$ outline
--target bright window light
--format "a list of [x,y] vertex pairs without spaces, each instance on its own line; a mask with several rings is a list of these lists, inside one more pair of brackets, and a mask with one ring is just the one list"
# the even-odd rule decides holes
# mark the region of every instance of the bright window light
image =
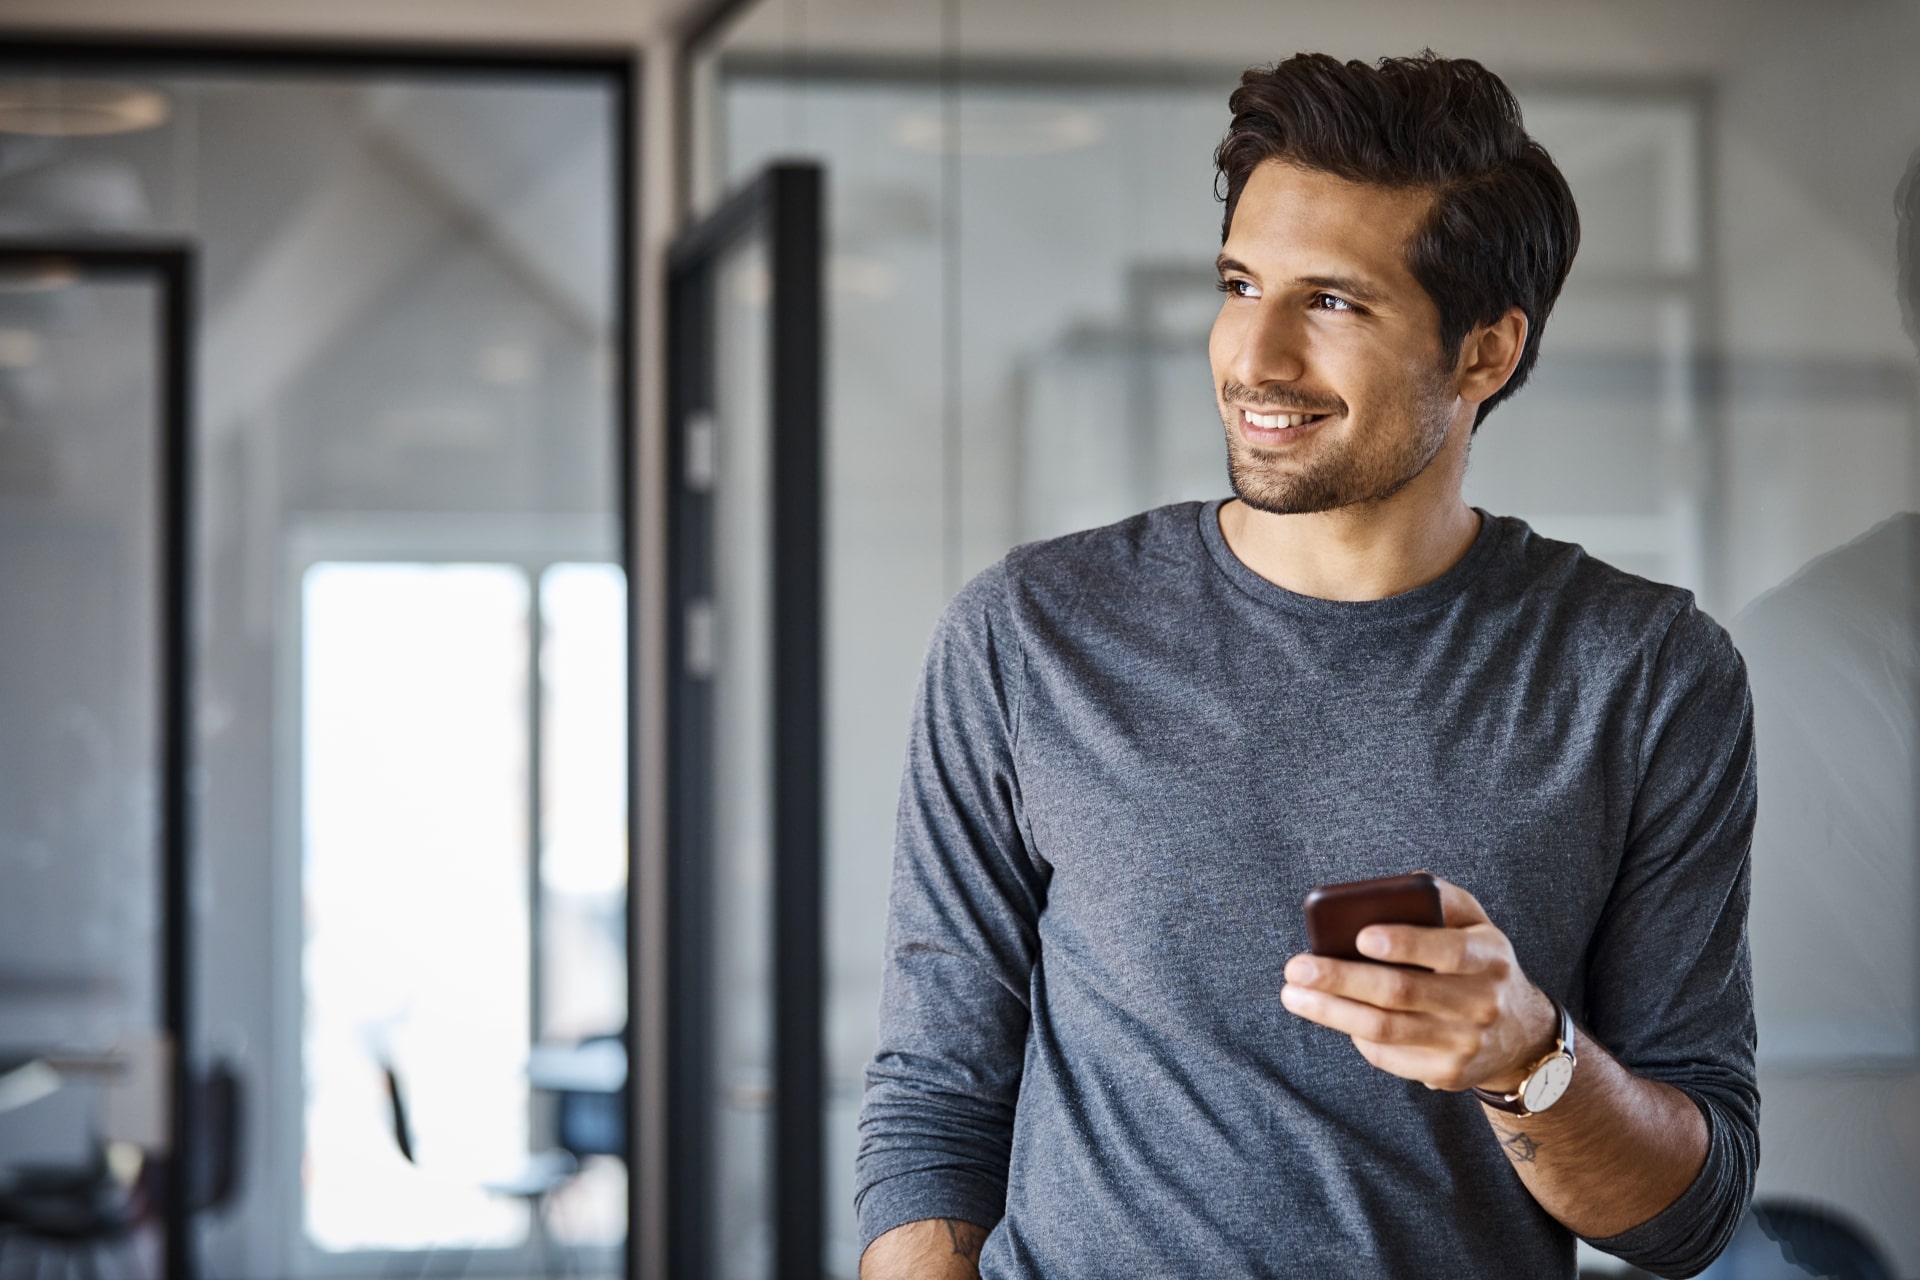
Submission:
[[[515,1168],[527,1151],[529,1004],[528,875],[529,585],[525,571],[509,564],[328,563],[309,567],[302,584],[303,680],[305,1231],[325,1251],[512,1246],[527,1236],[524,1208],[479,1189],[488,1175]],[[400,1076],[410,1110],[415,1163],[404,1159],[394,1137],[382,1067],[389,1062]]]
[[617,564],[561,563],[550,566],[540,577],[543,702],[543,804],[541,874],[544,914],[542,1033],[547,1039],[575,1039],[617,1033],[624,1024],[626,1005],[624,918],[628,867],[626,797],[625,578]]

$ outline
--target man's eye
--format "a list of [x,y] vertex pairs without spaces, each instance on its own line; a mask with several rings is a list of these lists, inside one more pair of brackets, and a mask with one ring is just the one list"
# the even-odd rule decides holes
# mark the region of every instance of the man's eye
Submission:
[[1312,305],[1318,309],[1334,311],[1353,311],[1358,309],[1353,304],[1342,298],[1326,293],[1316,293],[1312,299]]
[[1240,278],[1221,278],[1216,283],[1216,288],[1220,291],[1234,297],[1251,298],[1258,296],[1250,281]]

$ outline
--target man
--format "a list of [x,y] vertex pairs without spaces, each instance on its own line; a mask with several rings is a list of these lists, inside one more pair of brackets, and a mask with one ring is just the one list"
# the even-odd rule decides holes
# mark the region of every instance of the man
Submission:
[[[1461,500],[1469,441],[1480,420],[1525,379],[1579,238],[1572,196],[1500,81],[1476,63],[1425,56],[1366,65],[1304,55],[1244,76],[1217,159],[1226,187],[1221,307],[1209,347],[1236,500],[1165,508],[1101,530],[1018,549],[963,589],[939,623],[916,710],[900,814],[880,1034],[863,1110],[857,1188],[866,1277],[1570,1277],[1576,1235],[1659,1275],[1693,1275],[1725,1245],[1750,1196],[1758,1142],[1745,914],[1755,773],[1745,672],[1725,633],[1678,590],[1627,575]],[[1301,901],[1312,886],[1419,869],[1442,878],[1445,928],[1371,927],[1363,952],[1404,967],[1305,955]]]

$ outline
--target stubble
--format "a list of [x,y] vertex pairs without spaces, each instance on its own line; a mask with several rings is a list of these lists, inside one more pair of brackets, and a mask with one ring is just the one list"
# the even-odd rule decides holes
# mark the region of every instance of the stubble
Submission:
[[[1310,440],[1304,449],[1274,449],[1249,444],[1238,429],[1238,407],[1223,410],[1229,477],[1235,495],[1252,509],[1279,515],[1324,512],[1392,497],[1426,470],[1443,447],[1451,422],[1448,376],[1438,370],[1405,389],[1402,395],[1368,413],[1373,426],[1335,440]],[[1246,404],[1260,411],[1323,412],[1345,417],[1348,407],[1336,400],[1308,402],[1300,398],[1260,398],[1242,385],[1230,382],[1221,388],[1222,405]],[[1319,429],[1324,432],[1341,424],[1331,421]]]

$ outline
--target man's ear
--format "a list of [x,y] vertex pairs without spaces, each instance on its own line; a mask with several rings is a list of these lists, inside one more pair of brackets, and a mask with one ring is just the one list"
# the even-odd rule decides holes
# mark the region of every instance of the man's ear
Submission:
[[1510,379],[1525,347],[1529,324],[1524,313],[1517,305],[1489,325],[1477,327],[1469,333],[1463,345],[1458,373],[1460,399],[1478,405],[1495,395]]

